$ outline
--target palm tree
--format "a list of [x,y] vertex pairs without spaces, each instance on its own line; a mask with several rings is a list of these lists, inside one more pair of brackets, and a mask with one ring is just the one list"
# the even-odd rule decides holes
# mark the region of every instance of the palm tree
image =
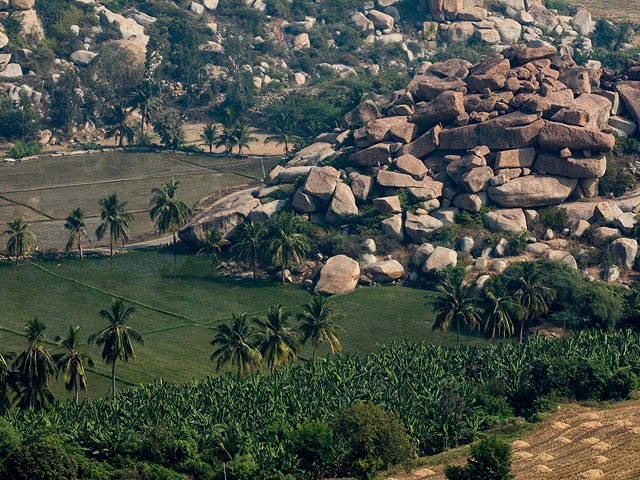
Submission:
[[8,229],[3,232],[10,237],[7,242],[7,248],[9,256],[14,256],[16,265],[18,264],[19,258],[30,251],[31,245],[31,241],[35,241],[36,237],[33,233],[28,230],[28,226],[22,217],[19,217],[7,223]]
[[287,213],[283,213],[274,218],[270,225],[269,236],[270,240],[268,248],[273,263],[277,266],[281,266],[282,284],[285,284],[285,269],[289,267],[292,263],[297,264],[301,262],[305,255],[309,250],[308,238],[302,231],[301,219],[298,215]]
[[49,377],[56,372],[55,363],[49,353],[42,344],[44,339],[45,324],[39,321],[37,317],[27,323],[25,328],[28,342],[27,349],[18,356],[12,365],[17,374],[18,389],[15,401],[19,407],[30,409],[34,408],[41,409],[53,402],[53,396],[49,390]]
[[294,142],[300,140],[300,137],[294,134],[295,128],[293,121],[293,117],[287,113],[280,113],[272,118],[272,122],[271,129],[273,134],[265,139],[265,143],[275,142],[277,146],[284,144],[285,148],[285,155],[288,155],[289,151],[289,145]]
[[280,366],[296,360],[296,353],[299,343],[298,336],[289,325],[291,314],[283,312],[282,305],[272,305],[267,312],[264,319],[258,318],[253,319],[256,324],[262,331],[260,335],[261,352],[263,359],[267,361],[267,365],[272,373],[275,366]]
[[511,288],[524,310],[520,325],[520,343],[523,343],[523,338],[524,324],[540,316],[548,313],[547,301],[553,300],[555,296],[554,292],[542,283],[542,274],[536,262],[530,261],[524,261],[516,264],[517,272],[509,283]]
[[88,342],[103,346],[102,357],[107,364],[111,364],[112,368],[111,379],[112,377],[112,399],[115,399],[116,387],[116,364],[117,359],[126,364],[130,360],[135,361],[135,354],[133,346],[133,341],[143,345],[144,341],[141,335],[134,329],[126,324],[136,311],[134,307],[126,307],[123,298],[117,299],[113,298],[110,310],[104,309],[99,312],[99,316],[107,320],[109,325],[100,331],[90,336]]
[[244,122],[240,121],[235,124],[233,131],[233,136],[236,144],[238,148],[238,154],[241,155],[244,148],[249,148],[249,143],[257,141],[259,140],[255,137],[251,136],[249,128]]
[[88,237],[85,226],[84,219],[84,213],[82,209],[78,208],[72,211],[65,221],[64,228],[70,231],[70,235],[66,247],[66,251],[69,251],[75,243],[78,247],[81,259],[83,258],[82,241],[83,237]]
[[211,228],[207,233],[205,237],[204,244],[197,253],[208,253],[212,255],[211,275],[213,275],[215,271],[215,267],[217,262],[217,256],[221,251],[222,247],[223,247],[229,243],[217,229]]
[[227,155],[231,155],[232,151],[236,144],[236,140],[233,128],[225,126],[222,133],[216,137],[216,142],[215,144],[216,148],[224,148],[224,150]]
[[211,360],[216,362],[216,371],[218,372],[227,366],[231,368],[236,368],[238,377],[242,378],[246,375],[247,371],[253,372],[260,368],[262,360],[262,355],[251,343],[252,338],[257,334],[250,332],[246,313],[232,314],[232,325],[222,324],[217,326],[215,329],[216,334],[211,344],[215,349],[211,356]]
[[80,326],[74,328],[71,324],[68,331],[67,337],[63,339],[59,337],[55,338],[59,343],[59,347],[66,351],[54,355],[53,358],[56,364],[58,373],[62,372],[66,390],[69,392],[75,391],[75,404],[78,405],[79,394],[79,390],[87,391],[87,379],[85,369],[85,362],[89,367],[93,367],[93,360],[86,354],[78,351],[79,337]]
[[479,309],[477,308],[473,297],[474,289],[464,285],[464,270],[455,268],[448,270],[445,274],[444,280],[436,289],[440,292],[434,299],[434,310],[437,314],[432,330],[440,329],[444,331],[448,329],[451,323],[455,323],[457,334],[457,345],[460,346],[460,335],[462,324],[467,325],[470,329],[474,329],[479,323]]
[[487,315],[485,322],[484,331],[492,340],[493,345],[497,336],[501,336],[505,339],[512,336],[515,331],[513,319],[521,316],[522,312],[522,308],[513,296],[504,296],[485,286],[484,295],[487,306],[484,311]]
[[238,236],[239,240],[232,248],[236,255],[237,261],[246,261],[250,263],[252,267],[253,277],[254,281],[256,278],[256,268],[257,260],[260,255],[260,249],[264,241],[265,229],[262,224],[255,224],[251,221],[246,221],[239,230]]
[[212,153],[213,146],[215,145],[218,137],[217,130],[217,126],[210,123],[205,125],[203,129],[203,133],[200,134],[200,138],[203,143],[199,145],[209,146],[209,153]]
[[326,343],[334,354],[342,349],[338,334],[346,331],[334,322],[344,317],[340,314],[336,314],[333,310],[335,304],[328,301],[326,297],[314,296],[310,303],[303,305],[303,312],[297,316],[301,323],[299,328],[303,335],[303,345],[310,341],[313,348],[313,360],[315,363],[318,346],[322,343]]
[[161,187],[152,189],[153,196],[150,202],[151,209],[150,212],[150,217],[154,222],[156,228],[160,234],[168,231],[172,231],[174,244],[177,243],[176,231],[187,223],[188,219],[191,214],[191,209],[183,202],[177,199],[176,193],[179,183],[178,181],[168,180],[161,185]]
[[123,147],[123,139],[126,138],[129,144],[133,141],[134,135],[134,131],[127,123],[127,111],[122,105],[112,106],[109,112],[105,117],[105,122],[108,127],[105,133],[105,140],[114,137],[119,147]]
[[11,352],[4,352],[0,349],[0,417],[10,408],[11,404],[10,393],[10,389],[16,389],[15,376],[10,368],[9,363],[16,356]]
[[100,219],[101,221],[96,230],[96,235],[98,239],[102,239],[108,229],[110,236],[110,256],[113,256],[113,244],[119,237],[124,245],[128,240],[128,234],[133,224],[133,217],[127,207],[127,202],[119,202],[116,192],[107,197],[99,200],[100,210]]
[[148,81],[145,81],[133,92],[129,99],[129,106],[139,109],[141,115],[140,136],[140,144],[142,144],[144,139],[144,126],[150,112],[156,109],[161,105],[162,101],[157,95],[152,83]]

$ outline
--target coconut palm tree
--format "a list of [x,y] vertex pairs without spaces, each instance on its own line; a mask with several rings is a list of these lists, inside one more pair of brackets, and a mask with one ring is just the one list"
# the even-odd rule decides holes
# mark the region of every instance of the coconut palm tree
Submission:
[[511,275],[511,279],[509,285],[514,294],[518,299],[519,304],[524,308],[524,313],[521,318],[519,339],[521,344],[523,341],[524,324],[533,320],[540,316],[548,314],[548,307],[547,302],[552,300],[555,296],[553,290],[543,284],[542,272],[539,268],[537,263],[532,261],[523,261],[516,264],[515,268],[517,269],[515,275]]
[[452,323],[455,324],[457,335],[457,345],[460,346],[460,335],[462,325],[466,325],[469,329],[474,329],[480,322],[479,315],[480,311],[476,304],[473,296],[474,288],[465,286],[464,283],[465,274],[463,269],[454,268],[448,270],[445,274],[443,282],[437,287],[438,293],[433,300],[434,311],[437,313],[435,322],[432,326],[432,330],[439,329],[443,331],[447,330]]
[[485,306],[484,311],[486,315],[484,329],[485,334],[491,338],[494,344],[496,337],[501,336],[505,339],[510,337],[515,333],[514,320],[520,319],[523,313],[523,309],[514,296],[509,295],[500,277],[493,277],[485,286],[482,293]]
[[53,402],[53,396],[49,390],[49,377],[56,372],[55,363],[47,350],[43,345],[44,338],[45,324],[39,321],[37,317],[27,323],[25,328],[28,342],[27,347],[14,361],[13,367],[16,371],[18,388],[16,397],[14,401],[19,407],[29,409],[39,409],[44,408]]
[[131,95],[129,99],[129,107],[136,108],[140,111],[141,116],[140,133],[140,144],[142,144],[144,140],[144,126],[150,113],[158,108],[162,103],[161,98],[157,96],[156,90],[151,82],[145,80]]
[[174,244],[177,243],[176,231],[186,224],[191,214],[191,209],[183,202],[178,200],[176,194],[179,182],[172,180],[168,180],[162,183],[161,187],[152,189],[153,196],[150,202],[151,209],[150,212],[150,217],[154,222],[159,234],[172,231]]
[[300,263],[310,248],[307,236],[302,231],[301,217],[297,215],[289,213],[282,213],[276,217],[272,217],[268,234],[269,241],[268,248],[271,257],[272,263],[281,267],[282,284],[285,284],[285,269],[294,264]]
[[75,404],[78,405],[79,395],[79,390],[87,391],[87,379],[85,369],[85,364],[93,368],[93,361],[88,355],[78,350],[80,326],[74,328],[71,324],[68,331],[67,337],[63,339],[58,336],[55,340],[59,343],[59,347],[66,351],[54,355],[53,359],[56,363],[58,375],[62,371],[65,387],[68,392],[75,391]]
[[121,239],[123,246],[128,240],[128,234],[133,224],[133,217],[127,207],[127,202],[119,202],[116,192],[109,196],[99,200],[100,210],[100,223],[96,230],[96,235],[98,239],[103,238],[108,229],[110,236],[110,256],[113,256],[113,244],[117,239]]
[[210,345],[214,346],[214,351],[211,356],[211,360],[216,362],[216,371],[218,372],[227,367],[236,369],[239,378],[243,378],[247,372],[253,372],[260,368],[262,360],[262,356],[258,350],[252,345],[251,341],[256,336],[256,332],[251,332],[248,325],[246,313],[232,314],[232,322],[231,326],[224,324],[218,325],[215,329],[216,334]]
[[281,305],[271,305],[264,318],[256,318],[253,320],[261,331],[259,338],[260,348],[260,352],[271,372],[273,372],[274,367],[283,365],[297,359],[296,353],[299,345],[299,339],[297,334],[290,326],[291,313],[285,313]]
[[264,238],[266,230],[262,224],[255,224],[251,221],[246,221],[240,228],[238,234],[238,239],[237,243],[233,245],[232,250],[235,254],[238,261],[246,261],[251,264],[254,281],[256,278],[256,269],[257,261],[260,255],[260,250],[264,242]]
[[216,143],[218,135],[217,130],[217,126],[211,123],[204,126],[203,131],[200,135],[200,138],[203,143],[199,144],[204,146],[208,146],[209,150],[209,153],[213,153],[212,152],[213,147]]
[[9,409],[11,405],[10,390],[16,390],[15,375],[11,370],[9,362],[15,358],[15,355],[11,352],[4,352],[0,349],[0,418]]
[[111,376],[112,382],[112,399],[115,399],[116,389],[116,363],[118,360],[126,364],[130,361],[135,361],[135,352],[133,346],[133,342],[143,345],[144,341],[141,335],[134,329],[127,324],[135,312],[135,308],[126,306],[123,298],[117,299],[113,298],[110,309],[104,309],[99,312],[99,316],[109,322],[109,325],[100,331],[90,336],[88,342],[103,346],[102,357],[107,364],[111,364],[112,368]]
[[294,142],[298,141],[302,138],[294,134],[295,128],[293,118],[289,113],[283,113],[285,112],[273,116],[270,128],[273,133],[265,139],[265,143],[270,143],[274,142],[278,146],[284,144],[285,150],[285,155],[288,155],[289,151],[289,145]]
[[65,229],[69,230],[70,233],[68,241],[66,245],[66,251],[69,251],[75,243],[79,250],[80,258],[83,259],[82,241],[84,237],[88,237],[85,226],[84,219],[84,213],[82,209],[76,208],[67,218],[64,225]]
[[123,140],[125,137],[130,145],[133,140],[135,135],[133,130],[127,123],[127,110],[122,106],[118,105],[111,107],[108,113],[105,117],[105,124],[109,127],[105,133],[105,139],[109,139],[113,137],[118,144],[119,148],[123,146]]
[[303,344],[310,342],[313,349],[312,359],[315,363],[318,348],[320,344],[326,343],[334,354],[342,349],[341,343],[337,335],[346,331],[335,322],[344,317],[334,312],[333,308],[335,304],[328,301],[326,297],[316,296],[307,304],[303,305],[303,312],[298,315],[298,319],[302,322],[299,328],[303,335]]
[[207,232],[203,245],[196,254],[204,253],[211,254],[212,256],[211,274],[215,274],[215,267],[217,263],[217,256],[221,251],[221,249],[229,243],[217,229],[213,228]]
[[233,136],[236,144],[238,148],[238,154],[241,155],[244,148],[249,148],[249,143],[257,141],[259,140],[255,137],[251,136],[251,134],[248,125],[241,121],[238,121],[235,125],[233,129]]
[[216,148],[224,148],[224,150],[227,155],[231,155],[232,151],[236,144],[236,140],[233,128],[225,126],[222,132],[216,138],[216,142],[215,144]]
[[9,256],[14,256],[16,265],[18,265],[19,257],[23,256],[30,251],[31,245],[31,241],[35,241],[36,237],[33,233],[28,230],[28,226],[22,217],[19,217],[7,223],[8,229],[3,232],[10,237],[7,242],[7,248]]

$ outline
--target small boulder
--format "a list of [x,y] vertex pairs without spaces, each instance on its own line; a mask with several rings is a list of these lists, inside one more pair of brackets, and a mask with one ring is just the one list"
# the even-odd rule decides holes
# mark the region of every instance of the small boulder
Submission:
[[623,238],[618,238],[611,243],[611,251],[613,255],[620,263],[623,268],[628,269],[632,269],[638,252],[638,244],[635,239]]
[[449,266],[457,266],[457,252],[446,247],[438,246],[434,250],[425,263],[422,270],[426,272],[433,270],[440,271]]
[[367,276],[369,276],[374,282],[383,283],[391,282],[400,278],[403,276],[405,271],[403,266],[396,260],[386,260],[383,261],[367,264],[364,270]]
[[320,278],[314,290],[315,294],[329,295],[349,293],[353,291],[356,287],[360,276],[360,266],[356,261],[344,255],[337,255],[329,259],[320,271]]

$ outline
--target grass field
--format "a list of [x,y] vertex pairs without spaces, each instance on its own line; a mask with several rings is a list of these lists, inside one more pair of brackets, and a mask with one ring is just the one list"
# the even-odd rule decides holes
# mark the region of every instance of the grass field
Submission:
[[[66,332],[70,323],[82,326],[82,336],[86,338],[105,324],[97,315],[100,309],[108,307],[113,296],[122,296],[134,303],[137,311],[131,324],[145,337],[145,345],[137,348],[137,362],[117,368],[121,385],[136,384],[159,378],[179,382],[214,374],[214,365],[209,359],[211,352],[212,326],[228,319],[234,312],[248,312],[250,316],[262,314],[271,304],[281,303],[289,312],[298,313],[301,305],[311,300],[311,293],[295,285],[282,286],[271,281],[234,281],[221,277],[210,277],[210,258],[199,256],[175,255],[159,250],[135,252],[110,258],[90,258],[57,262],[25,262],[16,267],[7,263],[0,264],[0,296],[3,308],[0,314],[0,347],[7,351],[21,351],[24,347],[23,329],[26,321],[36,315],[47,324],[47,337],[51,339]],[[416,341],[455,344],[455,333],[431,331],[433,312],[424,304],[431,293],[423,290],[391,286],[358,289],[350,295],[332,297],[339,311],[347,315],[342,325],[346,331],[342,338],[344,351],[365,354],[374,350],[377,344],[406,338]],[[91,377],[91,394],[103,395],[108,387],[109,368],[99,358],[99,350],[94,346],[84,346],[97,362]],[[484,345],[486,341],[476,333],[463,337],[466,344]],[[62,394],[61,386],[56,384],[56,394]]]
[[[152,232],[153,226],[148,214],[151,189],[160,185],[164,181],[173,177],[180,182],[178,196],[190,206],[204,196],[219,191],[224,192],[226,188],[249,183],[260,177],[261,161],[257,158],[236,158],[216,156],[190,156],[171,154],[112,152],[76,156],[44,157],[11,165],[0,163],[0,224],[4,225],[8,221],[18,216],[24,217],[38,238],[37,243],[40,250],[63,249],[66,243],[66,234],[63,228],[64,219],[74,208],[81,207],[85,211],[87,228],[93,245],[100,244],[93,234],[97,225],[98,200],[116,191],[121,200],[127,201],[130,209],[134,214],[134,225],[131,238],[139,238]],[[275,158],[265,159],[265,169],[269,170],[275,163]]]

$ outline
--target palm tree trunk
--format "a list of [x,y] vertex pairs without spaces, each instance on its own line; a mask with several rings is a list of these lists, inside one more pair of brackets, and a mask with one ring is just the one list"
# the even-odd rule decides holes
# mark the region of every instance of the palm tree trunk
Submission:
[[112,400],[115,400],[116,385],[115,368],[116,363],[116,359],[114,359],[112,365]]
[[119,142],[118,144],[120,148],[123,146],[123,137],[122,132],[119,136]]
[[521,322],[520,335],[519,339],[521,344],[522,342],[523,344],[523,337],[524,321],[525,323],[524,317]]
[[82,243],[80,239],[78,242],[79,251],[80,255],[80,259],[83,259],[83,256]]
[[79,402],[79,392],[76,384],[75,391],[75,405],[77,406]]
[[457,346],[460,346],[460,332],[461,328],[460,325],[460,321],[458,320],[456,321],[457,327]]
[[215,263],[216,263],[215,259],[215,255],[212,255],[211,272],[212,277],[214,276],[215,270]]
[[113,257],[113,238],[111,238],[110,241],[110,257]]
[[316,360],[317,346],[318,345],[314,345],[312,358],[314,363],[315,363]]
[[173,234],[173,241],[174,245],[177,244],[176,233],[174,229]]
[[252,258],[252,265],[253,281],[257,280],[256,279],[256,263],[255,254]]
[[285,267],[283,262],[281,274],[282,281],[282,285],[285,285]]
[[144,141],[143,141],[145,117],[146,115],[146,107],[143,107],[141,113],[141,118],[140,137],[140,145],[143,145]]

